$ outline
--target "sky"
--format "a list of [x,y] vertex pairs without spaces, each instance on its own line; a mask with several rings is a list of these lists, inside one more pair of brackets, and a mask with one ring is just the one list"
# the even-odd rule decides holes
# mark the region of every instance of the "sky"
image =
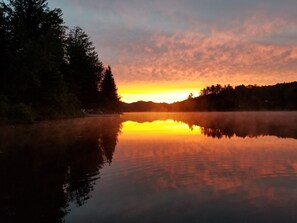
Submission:
[[106,65],[111,66],[122,100],[126,102],[138,101],[171,102],[186,99],[190,92],[197,96],[202,88],[214,84],[230,84],[234,86],[244,84],[269,85],[297,80],[297,0],[170,0],[49,0],[50,8],[62,8],[65,24],[70,28],[78,25],[85,30],[94,44],[101,60]]

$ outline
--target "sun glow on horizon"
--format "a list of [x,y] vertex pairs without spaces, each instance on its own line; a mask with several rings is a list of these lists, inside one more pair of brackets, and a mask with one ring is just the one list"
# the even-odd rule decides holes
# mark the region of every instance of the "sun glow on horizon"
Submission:
[[184,100],[188,98],[189,94],[193,94],[194,98],[195,97],[199,96],[200,87],[195,87],[193,83],[167,83],[149,84],[142,83],[138,84],[130,84],[132,85],[127,84],[119,85],[120,86],[118,90],[119,96],[120,94],[122,102],[130,103],[140,101],[150,101],[158,103],[171,103]]

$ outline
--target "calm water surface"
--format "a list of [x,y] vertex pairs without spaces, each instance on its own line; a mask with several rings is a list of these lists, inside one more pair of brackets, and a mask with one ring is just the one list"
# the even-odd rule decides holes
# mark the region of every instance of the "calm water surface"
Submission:
[[297,222],[297,112],[275,112],[263,113],[241,113],[130,113],[119,116],[105,116],[40,123],[30,126],[0,127],[0,222],[72,222],[221,222]]

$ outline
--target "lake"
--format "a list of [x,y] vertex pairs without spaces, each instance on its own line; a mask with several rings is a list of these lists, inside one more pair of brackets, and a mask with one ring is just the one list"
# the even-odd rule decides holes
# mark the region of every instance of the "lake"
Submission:
[[68,120],[44,122],[28,126],[0,126],[0,223],[21,222],[64,222],[68,223],[89,222],[217,222],[268,222],[297,222],[297,112],[233,112],[214,113],[129,113],[121,115],[106,115]]

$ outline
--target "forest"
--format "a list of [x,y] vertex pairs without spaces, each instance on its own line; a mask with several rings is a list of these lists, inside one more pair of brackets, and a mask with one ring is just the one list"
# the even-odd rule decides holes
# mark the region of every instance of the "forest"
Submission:
[[79,27],[69,29],[64,23],[61,9],[50,9],[46,0],[11,0],[0,2],[0,65],[1,69],[0,78],[0,121],[4,122],[8,120],[15,122],[31,122],[37,120],[80,116],[88,112],[96,112],[115,113],[119,111],[119,98],[111,67],[104,67],[89,37],[84,30]]

